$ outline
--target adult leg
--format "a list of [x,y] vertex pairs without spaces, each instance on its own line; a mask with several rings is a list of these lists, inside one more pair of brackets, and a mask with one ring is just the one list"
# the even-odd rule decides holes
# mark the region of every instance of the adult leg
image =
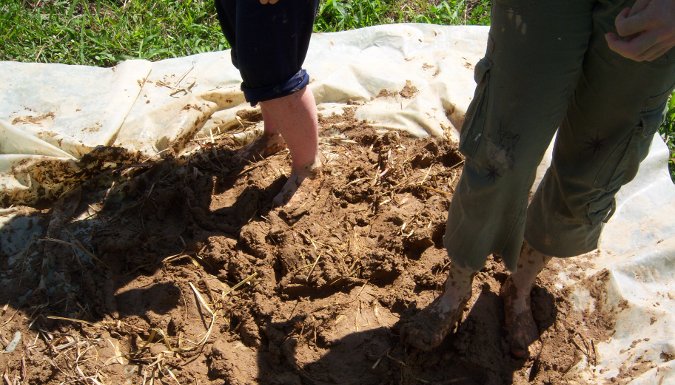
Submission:
[[646,156],[655,133],[663,120],[666,103],[675,83],[675,48],[656,62],[636,62],[622,57],[609,49],[603,35],[613,29],[613,16],[629,3],[609,4],[602,1],[594,11],[594,32],[581,77],[555,143],[552,163],[537,191],[528,210],[525,237],[530,245],[545,254],[560,257],[576,256],[596,249],[603,225],[608,221],[615,209],[615,195],[622,186],[632,180],[636,174],[640,163]]
[[675,82],[675,51],[670,53],[654,63],[638,63],[624,58],[608,49],[603,34],[613,30],[614,17],[630,2],[616,3],[599,2],[593,13],[593,34],[585,60],[582,74],[556,140],[552,164],[539,187],[528,210],[525,237],[527,241],[516,272],[506,283],[502,293],[505,305],[506,321],[512,354],[522,356],[527,355],[527,346],[538,337],[529,302],[529,293],[536,276],[551,256],[567,257],[586,253],[596,248],[603,224],[610,218],[614,210],[614,197],[619,188],[634,178],[640,163],[646,156],[653,136],[662,121],[665,104]]
[[531,310],[531,291],[536,278],[550,260],[551,256],[546,255],[532,248],[528,243],[524,242],[517,266],[517,270],[509,276],[501,288],[500,295],[503,299],[505,312],[504,317],[510,351],[515,356],[521,358],[528,356],[528,348],[540,335]]
[[[548,0],[544,1],[518,0],[497,0],[493,3],[491,28],[486,56],[477,64],[475,74],[478,85],[461,132],[460,150],[467,156],[461,179],[450,206],[444,243],[454,266],[448,280],[465,280],[482,267],[488,255],[494,253],[501,255],[509,268],[513,270],[522,245],[528,194],[535,177],[536,170],[555,131],[563,117],[572,91],[580,73],[591,30],[591,1]],[[446,284],[441,297],[415,316],[402,330],[405,342],[422,349],[431,349],[442,340],[449,328],[417,327],[442,314],[448,319],[458,319],[471,286]]]

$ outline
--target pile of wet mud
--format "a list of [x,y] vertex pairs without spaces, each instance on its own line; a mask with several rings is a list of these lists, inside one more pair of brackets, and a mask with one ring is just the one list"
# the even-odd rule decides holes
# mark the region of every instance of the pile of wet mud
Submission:
[[[0,341],[5,348],[0,364],[6,384],[363,384],[556,384],[571,381],[569,370],[582,359],[593,362],[595,342],[605,339],[612,321],[603,317],[602,308],[591,314],[578,314],[565,300],[566,294],[556,287],[556,271],[565,266],[557,262],[541,276],[533,295],[535,317],[542,333],[537,355],[520,361],[510,356],[505,344],[500,287],[507,275],[499,262],[491,257],[475,281],[471,306],[455,334],[432,352],[416,352],[399,343],[398,324],[431,301],[441,288],[450,264],[441,244],[447,210],[464,161],[454,144],[439,138],[414,138],[398,132],[380,134],[348,113],[321,118],[323,172],[284,208],[270,204],[290,172],[287,151],[253,162],[243,162],[237,155],[239,148],[227,137],[200,146],[189,155],[150,160],[120,149],[101,148],[50,178],[67,181],[64,188],[29,206],[2,201],[19,215],[4,225],[0,253]],[[35,175],[50,175],[57,171],[44,164]],[[18,233],[33,235],[18,242]]]

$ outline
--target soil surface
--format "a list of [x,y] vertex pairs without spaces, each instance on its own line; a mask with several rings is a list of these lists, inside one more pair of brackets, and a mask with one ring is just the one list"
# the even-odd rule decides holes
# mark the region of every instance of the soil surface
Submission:
[[[499,261],[492,256],[475,281],[473,296],[457,332],[431,353],[408,349],[399,342],[398,324],[432,301],[442,286],[450,263],[441,245],[447,210],[464,158],[448,140],[412,138],[397,132],[380,135],[348,111],[342,116],[321,117],[323,173],[286,207],[272,207],[271,202],[290,171],[287,151],[250,163],[237,160],[239,145],[226,135],[185,155],[151,161],[117,148],[99,148],[71,167],[51,168],[43,174],[62,173],[64,192],[56,201],[21,206],[5,197],[21,214],[3,227],[3,243],[0,252],[0,368],[3,384],[374,384],[559,384],[574,380],[571,369],[581,360],[594,361],[594,343],[607,339],[613,323],[601,309],[583,315],[573,310],[555,280],[560,268],[574,275],[575,261],[558,261],[542,274],[533,292],[534,312],[542,336],[530,359],[513,359],[506,348],[499,288],[508,275]],[[588,287],[601,286],[602,274],[589,278]],[[33,239],[18,241],[12,236],[33,231]]]

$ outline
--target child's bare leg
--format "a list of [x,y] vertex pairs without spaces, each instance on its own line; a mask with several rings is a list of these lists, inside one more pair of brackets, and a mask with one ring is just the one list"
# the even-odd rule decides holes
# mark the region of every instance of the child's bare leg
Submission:
[[273,204],[278,205],[287,203],[300,187],[304,179],[314,176],[320,166],[320,160],[318,154],[318,122],[316,106],[312,92],[306,87],[290,95],[260,103],[263,110],[265,122],[273,123],[274,128],[280,133],[289,149],[292,160],[292,167],[291,174],[280,192],[274,199]]
[[512,354],[517,357],[522,358],[529,356],[529,346],[539,338],[539,332],[531,310],[531,298],[530,293],[536,278],[551,258],[535,250],[525,241],[518,262],[518,269],[506,281],[502,287],[500,294],[504,302],[505,316],[505,326],[507,330],[510,349]]
[[419,349],[427,351],[432,349],[441,344],[450,331],[460,320],[466,303],[471,295],[471,287],[474,274],[473,270],[452,264],[445,285],[443,293],[424,309],[415,315],[412,319],[402,326],[401,335],[403,342]]

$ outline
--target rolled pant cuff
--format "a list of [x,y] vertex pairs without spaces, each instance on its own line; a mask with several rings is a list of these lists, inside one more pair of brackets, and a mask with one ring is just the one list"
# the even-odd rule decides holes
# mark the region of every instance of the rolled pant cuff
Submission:
[[243,82],[241,88],[247,101],[253,106],[260,102],[262,102],[287,96],[300,90],[307,86],[309,82],[309,74],[303,69],[301,69],[288,80],[280,84],[268,87],[248,88]]
[[[544,226],[527,226],[525,237],[525,241],[533,248],[539,252],[549,256],[558,257],[572,257],[584,254],[597,249],[598,243],[602,230],[602,223],[594,226],[589,225],[565,226],[561,225],[556,230],[550,229],[547,231],[538,231]],[[555,234],[554,238],[548,234]]]

